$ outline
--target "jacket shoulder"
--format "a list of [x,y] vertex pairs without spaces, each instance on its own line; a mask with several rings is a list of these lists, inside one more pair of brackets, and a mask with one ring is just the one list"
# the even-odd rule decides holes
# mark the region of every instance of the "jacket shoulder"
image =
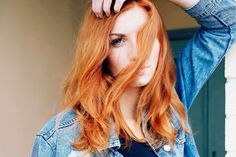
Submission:
[[58,113],[52,117],[46,122],[42,128],[37,134],[42,136],[46,139],[50,138],[54,133],[58,131],[63,131],[61,130],[66,129],[74,125],[77,119],[76,114],[73,110],[73,109],[70,108],[62,111]]
[[32,151],[32,156],[38,156],[43,157],[50,156],[56,156],[58,157],[67,156],[74,148],[70,145],[74,142],[78,135],[80,126],[77,120],[78,119],[75,112],[71,109],[67,109],[58,113],[49,119],[44,125],[40,131],[36,134],[35,142]]

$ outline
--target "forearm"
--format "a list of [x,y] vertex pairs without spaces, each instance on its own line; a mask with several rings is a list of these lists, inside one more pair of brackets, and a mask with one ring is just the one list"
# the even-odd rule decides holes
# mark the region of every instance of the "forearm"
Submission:
[[208,0],[201,0],[191,8],[185,10],[189,15],[197,20],[201,27],[195,34],[182,50],[182,51],[176,60],[177,74],[177,81],[176,85],[177,91],[185,91],[179,93],[182,103],[183,101],[188,111],[199,91],[207,80],[211,75],[222,60],[226,53],[229,49],[236,38],[236,2],[233,0],[216,0],[212,1]]
[[201,0],[168,0],[172,3],[173,3],[178,6],[184,9],[187,9],[192,7],[200,1]]

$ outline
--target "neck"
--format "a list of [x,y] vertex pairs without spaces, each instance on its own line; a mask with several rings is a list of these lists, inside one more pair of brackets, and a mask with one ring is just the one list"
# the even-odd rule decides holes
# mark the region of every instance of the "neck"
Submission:
[[123,115],[126,120],[134,120],[136,108],[137,103],[139,95],[140,89],[140,87],[128,87],[121,96],[120,99],[120,108]]

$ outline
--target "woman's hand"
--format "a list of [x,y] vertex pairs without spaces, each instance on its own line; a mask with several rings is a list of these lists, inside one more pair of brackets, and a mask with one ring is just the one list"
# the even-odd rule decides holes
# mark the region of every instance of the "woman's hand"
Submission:
[[115,12],[119,12],[122,6],[125,1],[125,0],[92,0],[92,9],[96,16],[102,18],[103,18],[103,12],[105,12],[106,16],[110,16],[111,11],[111,7],[112,1],[114,1],[114,8],[113,8]]

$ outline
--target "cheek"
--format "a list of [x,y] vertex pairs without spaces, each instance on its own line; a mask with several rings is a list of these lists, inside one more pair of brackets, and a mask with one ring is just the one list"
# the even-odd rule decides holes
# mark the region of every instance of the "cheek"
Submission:
[[[115,48],[111,48],[110,53],[109,57],[108,55],[109,68],[114,76],[121,71],[124,67],[128,65],[130,61],[129,59],[128,52],[128,47],[127,47],[123,46],[125,47]],[[160,48],[159,41],[156,39],[154,42],[154,43],[149,61],[151,63],[152,71],[155,71],[157,65]]]
[[152,60],[149,62],[153,63],[153,68],[157,68],[156,67],[158,63],[158,61],[160,50],[160,45],[158,40],[156,39],[153,46],[151,55],[150,59]]
[[126,51],[127,51],[126,48],[122,47],[124,48],[112,48],[110,52],[110,55],[108,56],[109,68],[111,71],[113,75],[115,75],[123,69],[121,68],[124,68],[128,63],[127,58],[128,58],[126,54],[127,54]]

